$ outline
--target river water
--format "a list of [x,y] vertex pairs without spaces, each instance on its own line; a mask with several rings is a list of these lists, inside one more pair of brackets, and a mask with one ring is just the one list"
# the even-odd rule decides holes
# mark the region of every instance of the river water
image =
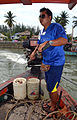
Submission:
[[[24,53],[22,49],[0,49],[0,83],[4,82],[8,80],[12,77],[14,77],[24,72],[26,72],[26,70],[29,69],[25,67],[27,62],[24,54],[22,53]],[[61,82],[60,84],[66,89],[73,98],[77,101],[77,57],[75,56],[66,56],[66,61],[65,63],[63,72]]]

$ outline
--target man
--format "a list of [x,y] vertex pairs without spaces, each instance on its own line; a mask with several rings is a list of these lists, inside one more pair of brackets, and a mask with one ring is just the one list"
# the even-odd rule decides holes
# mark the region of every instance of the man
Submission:
[[[42,52],[42,56],[43,58],[42,63],[45,65],[50,65],[50,69],[49,70],[45,72],[45,77],[47,85],[47,88],[49,92],[51,101],[51,106],[50,110],[52,111],[55,110],[58,97],[57,90],[57,89],[59,85],[63,69],[63,68],[65,61],[65,57],[63,48],[63,44],[64,46],[67,42],[67,37],[65,32],[63,28],[60,24],[56,23],[51,23],[52,17],[52,12],[47,8],[43,8],[41,9],[40,10],[40,14],[39,19],[42,26],[44,27],[42,31],[40,31],[38,42],[38,45],[37,46],[30,56],[31,61],[32,60],[35,59],[35,55],[37,50],[40,52]],[[43,50],[47,44],[50,44],[50,46],[46,49]],[[44,106],[46,107],[45,104]]]

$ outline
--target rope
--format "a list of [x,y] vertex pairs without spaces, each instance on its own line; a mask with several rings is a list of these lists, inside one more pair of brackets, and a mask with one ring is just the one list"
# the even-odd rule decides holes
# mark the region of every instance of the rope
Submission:
[[23,101],[19,103],[18,102],[20,101],[16,101],[15,105],[10,109],[8,111],[6,115],[5,120],[8,120],[9,113],[17,106],[22,105],[20,104],[25,104],[26,103],[27,105],[27,102],[31,102],[29,103],[33,104],[33,107],[31,111],[27,120],[30,120],[31,116],[32,111],[33,113],[34,108],[34,104],[33,101],[29,101],[30,100],[27,101]]
[[67,118],[69,118],[73,115],[75,114],[71,113]]
[[49,116],[57,113],[62,113],[59,111],[55,111],[50,113],[42,120],[46,120]]
[[[6,115],[5,120],[8,120],[8,116],[11,111],[16,107],[17,103],[10,109],[9,109]],[[17,102],[18,102],[18,101],[17,100]]]
[[31,111],[28,116],[27,120],[30,120],[31,119],[31,115],[35,107],[34,103]]
[[10,96],[14,99],[15,99],[14,96],[8,93],[3,93],[6,95]]
[[[12,105],[14,106],[10,109],[8,111],[6,115],[5,120],[8,120],[9,113],[17,106],[22,105],[20,104],[25,104],[26,103],[28,107],[28,102],[29,102],[33,105],[32,109],[29,114],[27,120],[30,120],[31,118],[32,113],[35,107],[35,101],[31,101],[27,100],[25,101],[16,101],[15,105]],[[72,113],[66,118],[68,118],[73,115],[72,119],[70,120],[74,120],[77,116],[77,113],[73,111],[69,111],[67,112],[60,117],[65,116],[67,115],[65,114]],[[62,113],[59,111],[55,111],[50,113],[46,116],[44,116],[46,117],[42,119],[45,120],[51,115],[52,117],[52,115],[58,113]],[[19,102],[20,102],[20,103],[19,104]]]
[[[73,113],[74,114],[72,119],[70,120],[74,120],[77,115],[77,113],[73,111],[69,111],[65,113],[64,116],[69,113]],[[67,117],[69,118],[72,114]]]
[[[67,117],[68,118],[73,115],[72,119],[70,120],[74,120],[77,115],[77,113],[73,111],[70,111],[66,112],[63,116],[67,115],[66,114],[70,113],[72,114]],[[55,111],[50,113],[42,120],[46,120],[50,115],[53,116],[51,115],[58,113],[62,113],[59,111]]]

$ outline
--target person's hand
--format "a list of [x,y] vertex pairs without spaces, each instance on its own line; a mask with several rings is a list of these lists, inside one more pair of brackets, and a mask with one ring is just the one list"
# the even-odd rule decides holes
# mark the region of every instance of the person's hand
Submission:
[[38,50],[40,52],[42,52],[42,48],[46,45],[48,41],[45,42],[39,45]]
[[42,52],[43,45],[41,43],[38,48],[38,52]]
[[30,60],[34,60],[35,58],[35,54],[33,52],[30,56]]

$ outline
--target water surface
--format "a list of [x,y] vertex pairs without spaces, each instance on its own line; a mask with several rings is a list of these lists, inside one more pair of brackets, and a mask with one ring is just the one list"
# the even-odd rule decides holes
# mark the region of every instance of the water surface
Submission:
[[[25,67],[27,62],[24,54],[22,53],[24,53],[22,49],[0,49],[0,83],[4,82],[5,81],[6,81],[12,77],[14,77],[24,72],[26,72],[26,67]],[[61,84],[70,94],[77,102],[77,57],[75,56],[66,56],[66,61],[64,67],[63,73],[62,76],[63,76],[61,80]]]

